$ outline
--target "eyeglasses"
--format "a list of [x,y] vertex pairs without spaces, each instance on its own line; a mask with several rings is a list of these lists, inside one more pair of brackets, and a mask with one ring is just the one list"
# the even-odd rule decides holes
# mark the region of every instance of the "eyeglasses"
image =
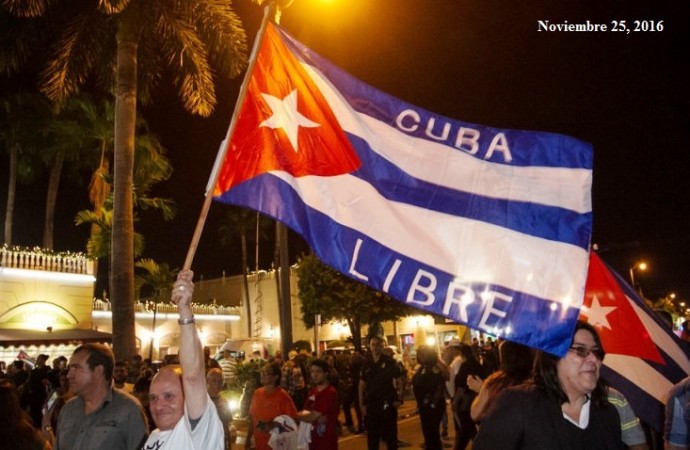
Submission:
[[575,345],[568,349],[573,351],[580,357],[584,358],[588,357],[592,352],[598,360],[601,361],[604,359],[605,353],[602,349],[597,347],[593,348],[588,347],[583,345]]
[[260,371],[260,374],[263,375],[271,376],[275,376],[277,374],[275,374],[271,371]]

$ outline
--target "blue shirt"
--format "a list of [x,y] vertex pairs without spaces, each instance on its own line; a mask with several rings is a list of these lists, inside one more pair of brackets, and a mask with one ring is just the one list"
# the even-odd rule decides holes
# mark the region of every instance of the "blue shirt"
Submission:
[[690,376],[679,382],[670,390],[666,404],[665,413],[664,440],[670,444],[682,447],[690,444],[690,437],[688,432],[690,421]]

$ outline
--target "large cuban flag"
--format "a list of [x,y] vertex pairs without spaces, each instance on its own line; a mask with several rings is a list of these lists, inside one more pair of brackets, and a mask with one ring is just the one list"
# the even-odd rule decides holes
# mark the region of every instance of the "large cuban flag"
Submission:
[[580,316],[598,330],[604,348],[607,353],[603,363],[602,376],[607,382],[625,395],[636,414],[645,422],[658,431],[662,429],[666,396],[673,385],[690,374],[690,361],[685,345],[673,332],[644,302],[636,292],[618,274],[611,270],[592,251],[584,302]]
[[219,201],[252,208],[278,219],[303,236],[321,260],[338,270],[416,308],[559,355],[566,352],[584,295],[591,231],[592,151],[590,145],[570,137],[549,133],[498,129],[449,119],[398,100],[359,81],[309,50],[275,25],[269,24],[260,42],[255,64],[232,135],[228,139],[213,196]]

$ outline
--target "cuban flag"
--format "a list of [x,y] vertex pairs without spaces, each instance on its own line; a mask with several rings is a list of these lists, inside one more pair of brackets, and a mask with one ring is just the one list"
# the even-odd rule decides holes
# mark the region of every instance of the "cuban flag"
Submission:
[[471,327],[559,355],[567,350],[584,295],[591,231],[592,146],[573,138],[551,133],[501,129],[453,120],[411,105],[364,84],[305,47],[277,26],[269,23],[260,41],[244,97],[239,99],[239,113],[219,154],[213,196],[218,201],[255,209],[280,221],[302,235],[322,261],[345,274],[425,312],[441,315]]
[[624,394],[638,417],[657,431],[662,431],[666,396],[675,383],[690,375],[690,362],[685,344],[673,332],[644,302],[622,277],[606,266],[596,254],[592,251],[584,302],[581,312],[582,319],[593,325],[599,333],[604,348],[607,353],[602,366],[602,376],[608,384]]
[[32,368],[36,366],[36,360],[34,359],[30,356],[24,350],[20,350],[20,351],[17,356],[17,359],[22,361],[28,364]]

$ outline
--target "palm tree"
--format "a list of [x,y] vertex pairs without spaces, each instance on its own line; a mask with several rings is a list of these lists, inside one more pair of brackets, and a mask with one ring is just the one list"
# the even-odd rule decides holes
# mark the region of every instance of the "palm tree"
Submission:
[[[158,264],[153,259],[142,259],[135,264],[136,268],[143,269],[145,273],[140,273],[136,275],[135,280],[136,290],[141,295],[142,288],[148,288],[152,290],[153,304],[153,315],[152,332],[155,332],[156,325],[157,305],[158,301],[162,298],[170,298],[170,289],[177,275],[178,269],[170,269],[167,263]],[[154,338],[152,336],[149,348],[149,360],[153,359]]]
[[[92,74],[105,86],[113,86],[115,98],[115,127],[113,225],[110,287],[113,304],[113,349],[117,359],[129,358],[135,352],[134,309],[133,201],[132,196],[134,161],[134,145],[137,99],[145,100],[165,67],[173,69],[179,94],[187,110],[205,117],[211,114],[216,102],[211,62],[220,75],[237,76],[246,66],[246,38],[239,19],[230,6],[230,1],[210,0],[103,0],[96,2],[79,2],[77,8],[67,8],[74,0],[6,0],[1,4],[5,10],[18,15],[49,16],[48,7],[68,17],[59,25],[54,55],[45,70],[42,91],[59,104],[80,89]],[[28,3],[43,6],[43,11],[20,8]]]
[[36,177],[35,170],[39,166],[33,163],[33,159],[41,145],[43,140],[42,127],[52,116],[50,105],[44,97],[37,94],[23,93],[0,99],[0,149],[4,148],[8,152],[9,160],[8,190],[4,226],[4,242],[8,245],[12,245],[13,233],[14,209],[16,194],[16,185],[19,180],[28,181]]
[[178,269],[171,269],[167,263],[158,263],[151,259],[142,259],[135,263],[135,267],[145,271],[136,275],[135,279],[135,283],[137,287],[137,292],[141,292],[142,289],[147,288],[151,291],[151,297],[157,302],[161,299],[170,297],[168,294],[171,286],[176,278]]
[[61,178],[65,162],[70,163],[66,166],[71,174],[77,174],[83,168],[92,168],[98,156],[93,147],[99,148],[104,139],[101,135],[104,122],[107,126],[111,136],[113,128],[112,113],[110,122],[107,121],[107,114],[99,113],[97,117],[93,117],[92,111],[107,108],[100,108],[87,96],[70,98],[65,107],[55,115],[54,119],[46,125],[47,138],[44,147],[41,151],[41,157],[50,168],[49,182],[46,197],[46,212],[44,220],[44,227],[43,248],[51,250],[53,245],[55,207]]
[[[80,225],[87,224],[91,225],[91,234],[87,242],[87,253],[89,257],[96,259],[107,258],[112,254],[111,250],[112,220],[112,209],[111,202],[106,201],[98,215],[93,210],[85,210],[79,211],[75,217],[75,224]],[[133,252],[136,257],[140,256],[143,252],[145,246],[144,241],[144,237],[139,233],[133,232]]]
[[[110,195],[105,201],[99,212],[91,210],[85,210],[79,211],[75,217],[75,225],[87,224],[91,225],[91,234],[87,242],[87,253],[91,258],[98,259],[109,257],[112,255],[112,230],[113,226],[112,199]],[[173,218],[176,212],[176,208],[173,202],[167,199],[155,198],[150,198],[145,196],[135,197],[134,205],[144,209],[154,209],[158,210],[162,213],[165,220],[169,220]],[[133,232],[133,251],[134,257],[138,257],[142,255],[145,247],[145,241],[144,236],[137,232]]]
[[[162,213],[164,220],[171,220],[176,213],[176,205],[171,200],[149,196],[150,191],[155,184],[168,179],[172,173],[172,168],[168,159],[164,156],[165,150],[161,145],[156,135],[149,133],[146,122],[140,118],[139,125],[139,133],[135,142],[135,161],[133,199],[133,206],[143,210],[154,209]],[[91,224],[91,234],[87,244],[87,253],[93,258],[112,257],[113,201],[112,195],[108,194],[93,210],[85,210],[78,213],[75,219],[76,225]],[[100,178],[100,186],[99,193],[111,191],[109,187],[112,180],[103,167],[107,166],[107,160],[101,153],[100,168],[92,176]],[[136,258],[143,253],[144,245],[144,238],[139,233],[133,232],[133,253]],[[98,140],[99,146],[104,142]]]

